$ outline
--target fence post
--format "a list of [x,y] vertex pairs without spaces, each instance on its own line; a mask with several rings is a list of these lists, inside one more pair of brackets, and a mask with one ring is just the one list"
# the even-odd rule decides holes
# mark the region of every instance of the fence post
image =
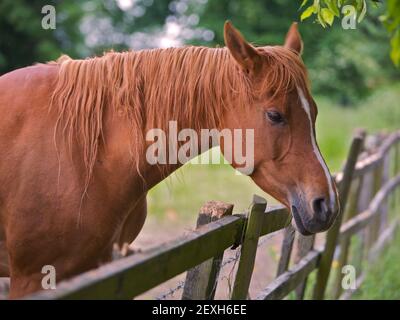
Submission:
[[318,269],[316,282],[313,294],[313,299],[319,300],[324,298],[325,291],[330,273],[331,265],[336,246],[341,224],[342,216],[345,209],[348,195],[356,163],[363,144],[364,134],[359,130],[354,136],[345,166],[341,183],[338,190],[340,202],[341,210],[336,220],[331,228],[327,233],[325,247],[321,257],[320,264]]
[[[387,155],[386,153],[383,160],[382,181],[382,185],[386,184],[390,179],[390,165],[391,163],[390,150],[388,150]],[[382,206],[382,209],[380,219],[380,228],[378,232],[382,231],[386,228],[388,224],[389,204],[389,196],[387,200]]]
[[[373,192],[374,182],[374,171],[369,171],[363,174],[362,180],[362,184],[359,197],[358,206],[358,211],[361,212],[365,211],[369,206],[370,202],[374,196]],[[355,260],[354,264],[356,268],[358,274],[362,275],[363,265],[364,257],[365,259],[367,248],[366,250],[368,238],[367,229],[366,228],[359,232],[360,240],[360,244]],[[375,139],[366,139],[364,148],[366,157],[370,156],[373,152],[376,147]]]
[[277,272],[277,277],[286,271],[287,271],[289,266],[292,249],[295,235],[295,230],[291,223],[284,230],[284,236],[281,249],[281,253],[278,265]]
[[[343,266],[346,265],[348,257],[349,250],[351,243],[351,237],[349,238],[339,239],[340,247],[340,252],[338,260],[337,268],[334,280],[333,287],[333,299],[339,299],[342,292],[342,280],[343,276],[342,271]],[[364,185],[364,176],[361,176],[357,179],[352,181],[349,192],[349,197],[348,201],[347,210],[344,210],[343,215],[342,223],[347,221],[351,219],[359,213],[359,205],[361,192]],[[362,149],[364,149],[364,145],[366,134],[365,130],[360,132],[363,138],[363,144]]]
[[[394,163],[394,172],[395,170],[394,176],[396,176],[399,172],[400,174],[400,142],[397,142],[395,146]],[[398,189],[394,192],[394,209],[396,214],[398,213],[396,212],[399,206],[400,202],[400,188],[396,188]]]
[[[308,254],[309,251],[313,249],[314,244],[315,240],[315,235],[308,236],[304,236],[300,234],[298,235],[297,246],[297,251],[298,249],[296,256],[295,263],[297,263]],[[301,284],[295,289],[296,299],[299,300],[303,300],[304,298],[305,291],[308,277],[305,277]]]
[[[213,300],[214,298],[220,269],[223,258],[223,252],[220,255],[208,260],[189,270],[187,273],[182,296],[182,300]],[[196,229],[209,223],[220,219],[225,216],[232,214],[233,209],[233,205],[218,201],[209,201],[201,207],[197,221]]]
[[[343,266],[347,264],[348,254],[351,242],[351,237],[347,237],[340,240],[340,254],[338,259],[338,263],[335,277],[334,281],[333,292],[333,299],[339,299],[342,292],[342,284],[341,286],[343,276],[342,271]],[[354,186],[353,190],[351,190],[350,195],[348,207],[347,213],[343,220],[344,222],[349,220],[358,214],[358,205],[360,192],[363,185],[363,177],[359,177],[356,181],[358,182]]]
[[258,196],[254,196],[252,207],[248,216],[246,228],[242,242],[240,259],[235,279],[231,297],[232,300],[243,300],[247,298],[256,255],[257,249],[263,218],[267,204],[266,200]]
[[[367,255],[368,257],[368,252],[373,245],[376,240],[377,239],[380,228],[380,216],[382,212],[382,207],[381,207],[377,210],[379,210],[379,214],[374,217],[370,224],[370,227],[366,230],[368,230],[367,235],[367,246],[366,244]],[[382,176],[383,170],[384,155],[382,155],[382,157],[381,161],[377,167],[374,171],[373,176],[373,198],[377,193],[382,186],[383,174]]]

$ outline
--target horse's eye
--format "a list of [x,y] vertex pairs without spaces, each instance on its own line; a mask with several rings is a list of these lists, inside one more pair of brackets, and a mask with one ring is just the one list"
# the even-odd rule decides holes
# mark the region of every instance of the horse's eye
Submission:
[[285,123],[285,119],[283,117],[279,112],[275,111],[267,111],[266,114],[267,117],[269,121],[270,121],[274,124],[283,124]]

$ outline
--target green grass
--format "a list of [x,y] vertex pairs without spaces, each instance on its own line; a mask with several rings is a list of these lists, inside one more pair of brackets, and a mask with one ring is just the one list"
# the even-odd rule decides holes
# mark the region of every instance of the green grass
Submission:
[[[162,218],[166,218],[171,220],[184,219],[190,216],[196,217],[199,209],[206,201],[213,200],[218,200],[235,204],[235,212],[243,211],[248,208],[251,202],[253,193],[268,197],[265,193],[254,184],[249,177],[242,175],[237,175],[234,169],[227,165],[200,165],[188,164],[151,190],[148,199],[150,214],[157,214]],[[271,203],[276,201],[269,198]]]
[[350,144],[352,134],[356,128],[364,128],[371,132],[382,130],[388,131],[400,128],[400,85],[394,85],[391,87],[384,88],[374,93],[366,100],[350,108],[339,107],[331,102],[325,97],[315,97],[319,108],[319,113],[317,121],[317,138],[322,152],[330,168],[335,172],[340,169]]
[[[162,219],[175,220],[182,220],[195,217],[202,204],[209,200],[219,200],[234,203],[236,212],[246,209],[251,202],[254,193],[267,197],[248,177],[236,175],[234,170],[228,165],[199,165],[187,164],[170,177],[159,184],[149,192],[149,213]],[[377,91],[366,100],[351,108],[344,108],[332,103],[327,97],[314,97],[319,107],[319,114],[317,122],[317,138],[322,152],[331,170],[336,171],[340,169],[345,158],[351,140],[351,136],[355,128],[362,127],[367,129],[371,132],[384,129],[389,131],[400,127],[400,84]],[[270,198],[269,199],[270,204],[275,201]]]
[[394,241],[389,246],[380,256],[376,262],[368,267],[365,279],[360,288],[354,295],[352,298],[356,300],[364,299],[399,300],[400,298],[400,234],[398,231]]

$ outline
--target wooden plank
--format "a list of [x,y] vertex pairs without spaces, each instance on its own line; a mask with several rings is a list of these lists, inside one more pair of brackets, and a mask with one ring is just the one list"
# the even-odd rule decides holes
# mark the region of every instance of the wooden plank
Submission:
[[275,206],[268,209],[262,217],[261,225],[260,236],[263,236],[282,229],[290,225],[291,221],[291,214],[286,207],[279,205],[281,206]]
[[354,174],[354,178],[362,176],[366,173],[374,170],[383,160],[384,156],[389,150],[389,149],[400,141],[400,131],[396,131],[389,135],[379,146],[376,152],[364,159],[358,162],[357,163]]
[[202,227],[175,240],[148,251],[132,255],[83,274],[58,284],[57,289],[53,291],[43,291],[26,298],[28,299],[130,299],[175,276],[200,263],[217,255],[229,247],[240,242],[245,222],[245,217],[237,215],[225,217]]
[[351,237],[351,236],[365,228],[371,221],[374,215],[374,212],[369,211],[371,210],[367,210],[362,213],[361,213],[354,218],[344,224],[343,225],[341,229],[340,236],[343,239]]
[[376,260],[382,252],[393,239],[395,237],[396,233],[398,230],[399,223],[399,219],[396,219],[392,225],[388,227],[383,231],[373,247],[372,247],[368,256],[368,261],[371,263],[375,262]]
[[340,232],[341,238],[345,238],[349,237],[355,233],[366,227],[370,222],[378,213],[380,207],[385,200],[391,193],[395,191],[400,184],[400,174],[393,178],[386,183],[375,196],[371,202],[369,208],[365,211],[350,220],[342,225]]
[[265,214],[266,204],[267,206],[266,200],[260,197],[255,196],[253,202],[248,218],[245,232],[241,247],[241,253],[238,267],[231,296],[231,300],[243,300],[247,298],[252,274],[257,251],[258,241],[261,234],[261,227]]
[[277,276],[279,276],[288,270],[291,255],[295,236],[295,231],[294,227],[290,224],[285,228],[284,232],[284,236],[281,248],[281,253],[278,265],[277,272]]
[[[217,283],[218,276],[220,271],[221,263],[223,259],[223,252],[214,257],[189,270],[187,273],[184,287],[182,295],[182,300],[210,300],[214,299]],[[197,228],[218,220],[224,217],[232,214],[233,205],[218,201],[210,201],[201,207],[197,221],[196,229]]]
[[351,145],[349,153],[343,173],[342,182],[338,191],[340,201],[341,211],[333,225],[327,233],[324,252],[322,254],[321,260],[317,275],[316,283],[314,288],[313,297],[316,301],[324,298],[326,288],[331,268],[334,253],[339,234],[342,218],[342,214],[345,210],[348,195],[354,171],[358,156],[362,148],[364,138],[364,134],[361,132],[357,132],[354,137]]
[[[388,151],[392,147],[400,141],[400,130],[391,134],[381,143],[376,152],[364,158],[357,162],[353,176],[354,178],[358,178],[365,175],[367,173],[372,171],[383,161],[383,157]],[[343,178],[343,172],[339,172],[336,176],[336,181],[339,185]]]
[[321,254],[321,252],[316,250],[312,250],[303,258],[290,270],[285,272],[278,277],[265,288],[259,295],[256,299],[259,300],[274,300],[281,299],[288,295],[292,290],[299,286],[302,282],[318,265]]

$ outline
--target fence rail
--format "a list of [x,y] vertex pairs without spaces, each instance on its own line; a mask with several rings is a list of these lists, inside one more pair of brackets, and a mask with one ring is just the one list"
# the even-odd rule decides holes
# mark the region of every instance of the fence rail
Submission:
[[[227,248],[240,246],[240,253],[237,270],[231,295],[231,299],[247,299],[248,292],[258,246],[259,238],[279,230],[285,230],[277,276],[267,287],[258,294],[257,300],[282,299],[294,290],[298,299],[303,299],[309,273],[317,270],[317,275],[313,292],[313,299],[324,299],[335,253],[339,251],[339,267],[347,263],[352,236],[363,231],[363,253],[360,260],[375,258],[393,236],[399,223],[397,217],[392,224],[388,218],[389,209],[398,214],[399,206],[400,164],[399,151],[400,131],[385,135],[373,136],[371,145],[365,144],[366,138],[365,132],[359,131],[354,136],[344,170],[335,176],[338,187],[342,212],[332,227],[326,234],[325,245],[321,248],[314,248],[315,236],[298,238],[299,251],[294,264],[289,269],[295,232],[291,224],[291,214],[282,206],[268,208],[265,200],[256,196],[248,213],[232,214],[232,206],[219,202],[210,202],[201,209],[196,230],[153,249],[128,256],[60,283],[56,290],[44,291],[31,295],[26,299],[130,299],[188,270],[186,280],[180,287],[184,288],[182,299],[213,299],[224,252]],[[341,285],[341,274],[339,271],[334,279],[333,298],[339,298],[342,292]],[[352,293],[346,292],[341,298],[349,297]],[[364,195],[363,190],[369,191],[369,196]],[[363,281],[362,273],[357,282]]]

